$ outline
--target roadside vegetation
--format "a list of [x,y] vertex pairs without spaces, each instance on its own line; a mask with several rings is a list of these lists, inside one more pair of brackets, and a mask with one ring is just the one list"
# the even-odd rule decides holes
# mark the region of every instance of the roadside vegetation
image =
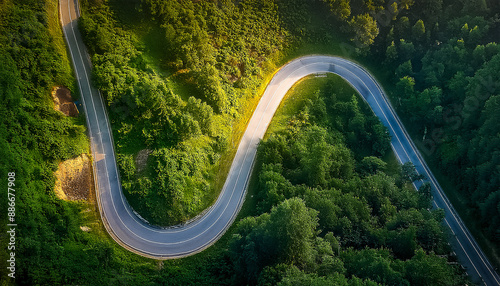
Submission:
[[[117,1],[82,1],[83,11],[80,26],[92,57],[95,82],[105,97],[109,108],[124,191],[133,208],[151,223],[161,225],[177,224],[197,215],[216,200],[242,133],[265,84],[283,58],[283,54],[296,42],[319,41],[331,44],[334,40],[329,31],[334,25],[326,25],[317,31],[306,32],[312,17],[309,13],[318,13],[318,3],[298,0],[275,3],[270,1],[244,1],[237,4],[232,1],[211,2],[205,1],[138,1],[123,7]],[[144,171],[138,172],[136,161],[138,151],[151,150]]]
[[[399,1],[321,0],[167,1],[147,0],[125,1],[89,0],[81,2],[83,16],[79,24],[94,63],[93,80],[105,96],[110,116],[124,191],[131,205],[150,222],[165,225],[178,223],[197,215],[217,198],[239,139],[267,81],[281,64],[301,54],[318,53],[342,55],[373,67],[414,138],[420,140],[423,153],[449,187],[447,191],[468,223],[484,232],[480,242],[489,246],[491,256],[500,243],[498,145],[499,48],[495,42],[500,6],[493,1]],[[427,186],[416,193],[409,183],[413,179],[411,166],[398,167],[390,149],[387,132],[352,89],[336,77],[309,79],[298,85],[282,106],[258,152],[258,158],[247,200],[237,221],[217,244],[198,254],[184,259],[159,262],[133,255],[112,241],[102,226],[95,202],[65,202],[54,196],[54,175],[58,162],[89,152],[82,115],[75,119],[63,116],[52,109],[50,91],[54,85],[66,85],[77,98],[78,93],[57,19],[57,1],[20,0],[0,2],[0,175],[16,172],[17,285],[101,284],[248,285],[455,285],[467,283],[448,246],[440,210],[429,210],[431,197]],[[148,154],[145,166],[138,166],[137,153]],[[2,250],[0,264],[5,278],[7,254]],[[7,213],[7,196],[0,198],[0,212]],[[0,236],[0,243],[5,246],[7,236]],[[82,231],[81,225],[90,226],[90,231]]]
[[384,79],[394,105],[428,163],[444,186],[449,197],[494,264],[500,265],[499,253],[500,247],[500,142],[499,138],[500,92],[500,48],[498,41],[500,6],[497,1],[441,1],[416,1],[408,10],[398,10],[392,21],[380,26],[380,32],[369,51],[374,64],[382,64],[384,72],[379,73]]
[[8,201],[7,190],[7,173],[15,173],[14,191],[15,205],[16,241],[15,248],[7,250],[8,236],[4,235],[0,236],[1,252],[0,272],[2,283],[11,279],[7,275],[7,252],[14,252],[16,260],[16,277],[19,284],[52,284],[71,283],[71,280],[61,280],[61,273],[71,273],[77,258],[72,256],[71,251],[83,253],[91,245],[89,236],[81,232],[78,227],[81,220],[79,213],[86,204],[71,204],[57,199],[54,192],[54,174],[59,162],[89,152],[88,140],[85,134],[84,117],[73,118],[64,116],[61,112],[54,110],[51,94],[52,86],[61,85],[69,87],[76,94],[75,83],[66,54],[60,28],[50,18],[58,16],[57,1],[42,2],[38,1],[3,1],[0,5],[0,171],[2,178],[2,195],[0,201],[0,210],[2,214],[1,232],[6,234]]

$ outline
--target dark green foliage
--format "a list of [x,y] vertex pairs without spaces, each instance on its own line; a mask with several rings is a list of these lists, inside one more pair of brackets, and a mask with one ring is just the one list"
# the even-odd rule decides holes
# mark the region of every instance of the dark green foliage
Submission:
[[408,279],[411,285],[457,285],[456,279],[451,268],[447,265],[446,260],[435,255],[426,255],[423,250],[418,250],[412,258],[405,263],[405,266]]
[[345,263],[349,270],[350,274],[362,278],[370,278],[385,285],[410,285],[408,281],[404,277],[402,262],[393,258],[388,250],[384,249],[374,249],[367,248],[357,251],[350,249],[343,254]]
[[283,263],[303,266],[311,262],[314,252],[313,243],[316,232],[317,220],[317,211],[307,208],[303,200],[295,198],[284,201],[272,209],[270,213],[266,213],[258,217],[248,217],[238,223],[238,233],[234,235],[230,247],[231,251],[231,255],[235,261],[235,269],[237,274],[249,281],[256,281],[261,271],[264,266],[279,263]]
[[488,239],[498,247],[498,234],[500,211],[493,207],[500,180],[500,173],[498,169],[498,104],[495,103],[500,92],[499,79],[500,58],[498,44],[498,25],[494,16],[498,11],[498,6],[489,1],[415,1],[409,12],[399,15],[383,29],[374,44],[370,54],[372,58],[383,60],[388,70],[396,72],[387,74],[388,82],[394,83],[396,87],[391,93],[400,115],[409,127],[410,132],[421,147],[422,152],[430,159],[430,164],[440,169],[452,183],[450,193],[458,192],[462,201],[467,202],[469,221],[479,221]]
[[362,159],[362,161],[358,164],[357,169],[358,173],[365,175],[372,175],[376,173],[378,171],[384,171],[387,164],[385,162],[378,158],[373,156],[369,156]]
[[329,276],[319,276],[315,273],[306,273],[296,268],[293,267],[288,270],[286,274],[283,278],[277,285],[282,286],[288,286],[297,285],[304,286],[308,285],[315,286],[321,286],[336,285],[345,286],[349,285],[347,278],[340,274],[336,274]]
[[407,162],[402,165],[401,172],[401,177],[404,182],[412,182],[423,179],[424,177],[423,175],[418,173],[416,169],[414,164],[411,162]]

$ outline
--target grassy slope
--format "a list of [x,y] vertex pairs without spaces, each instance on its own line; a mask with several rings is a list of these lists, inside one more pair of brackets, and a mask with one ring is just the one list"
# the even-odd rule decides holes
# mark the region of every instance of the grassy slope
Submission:
[[72,67],[70,63],[70,58],[64,38],[59,18],[59,1],[55,0],[47,1],[46,8],[48,19],[48,29],[51,36],[53,40],[53,44],[56,49],[57,53],[61,54],[61,61],[60,67],[63,69],[65,76],[55,80],[59,81],[56,84],[64,85],[70,89],[73,97],[75,98],[79,98],[79,91],[77,87],[73,72]]

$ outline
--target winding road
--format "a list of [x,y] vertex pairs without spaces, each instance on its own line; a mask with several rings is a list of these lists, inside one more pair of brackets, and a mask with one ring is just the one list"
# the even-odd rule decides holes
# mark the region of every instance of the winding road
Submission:
[[[60,0],[60,11],[61,23],[73,64],[85,112],[94,161],[93,166],[99,207],[102,220],[109,234],[122,246],[138,254],[155,259],[166,259],[183,257],[197,253],[207,248],[219,239],[234,221],[243,203],[247,186],[255,158],[258,144],[263,137],[274,114],[288,90],[299,80],[308,75],[320,73],[333,73],[339,75],[353,86],[370,106],[373,111],[388,129],[392,137],[391,145],[400,162],[413,162],[418,172],[428,177],[432,187],[435,207],[444,209],[446,214],[444,222],[451,230],[451,243],[460,261],[466,268],[473,281],[487,285],[500,285],[500,278],[452,207],[441,188],[417,150],[394,111],[382,89],[373,77],[361,66],[345,59],[337,57],[315,55],[298,58],[283,66],[271,80],[250,120],[242,138],[225,183],[218,199],[201,217],[181,227],[166,229],[159,228],[148,224],[135,213],[128,204],[122,192],[115,156],[113,140],[104,102],[99,92],[92,84],[90,78],[92,66],[77,26],[77,20],[80,14],[77,0]],[[423,182],[414,183],[417,189]]]

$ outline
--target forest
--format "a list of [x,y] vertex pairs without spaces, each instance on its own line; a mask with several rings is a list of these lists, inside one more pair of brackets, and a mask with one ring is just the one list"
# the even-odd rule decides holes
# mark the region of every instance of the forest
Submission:
[[[494,42],[498,40],[500,5],[494,1],[408,0],[395,1],[331,0],[253,0],[179,1],[140,0],[121,2],[113,0],[81,0],[82,14],[79,24],[94,65],[93,81],[106,99],[112,125],[123,188],[132,207],[153,224],[168,225],[179,223],[200,213],[216,199],[242,131],[266,83],[279,66],[294,57],[312,52],[346,56],[368,66],[383,84],[399,114],[434,172],[440,173],[439,178],[469,227],[481,230],[479,244],[488,245],[491,262],[500,246],[500,177],[499,102],[500,47]],[[77,98],[78,93],[58,19],[58,1],[10,0],[0,2],[0,167],[2,176],[16,172],[18,239],[16,254],[18,262],[17,285],[97,284],[237,285],[461,285],[469,282],[450,252],[440,210],[429,210],[431,197],[427,184],[417,193],[409,183],[415,178],[410,164],[400,167],[391,158],[388,133],[355,92],[339,79],[327,78],[321,87],[302,91],[304,100],[261,144],[248,198],[236,222],[219,242],[200,254],[180,260],[158,262],[133,255],[113,242],[102,226],[95,202],[65,202],[54,196],[54,173],[59,162],[89,151],[84,115],[72,120],[52,110],[50,92],[54,85],[66,85]],[[2,284],[6,276],[6,251],[0,252]],[[149,154],[145,168],[137,165],[137,156],[141,151]],[[0,211],[7,214],[7,196],[1,196]],[[78,226],[91,224],[93,231],[83,232]],[[0,236],[0,243],[6,243],[8,236]]]
[[60,53],[65,51],[62,37],[57,38],[56,30],[60,28],[58,18],[49,18],[57,15],[58,11],[57,1],[48,2],[32,1],[5,1],[0,4],[0,156],[0,172],[2,176],[2,195],[0,201],[0,209],[2,218],[0,242],[2,246],[0,278],[2,285],[8,285],[7,266],[7,207],[7,174],[14,174],[15,205],[16,238],[15,253],[17,266],[16,277],[18,284],[40,284],[61,283],[61,272],[72,272],[71,268],[77,265],[78,258],[72,255],[71,250],[82,253],[93,248],[92,238],[86,236],[77,228],[81,220],[79,216],[82,204],[69,204],[56,198],[54,191],[55,178],[53,174],[59,161],[71,158],[83,153],[89,153],[89,144],[85,132],[84,118],[70,118],[53,109],[51,90],[54,85],[64,85],[75,91],[75,83],[68,59]]
[[321,89],[312,92],[282,130],[271,135],[259,146],[258,175],[256,190],[256,216],[246,217],[239,222],[228,248],[238,277],[251,285],[458,285],[465,282],[458,268],[449,264],[445,257],[453,260],[447,240],[447,234],[440,222],[445,214],[440,210],[430,210],[432,196],[427,184],[416,193],[410,183],[416,179],[414,167],[410,164],[388,168],[387,158],[390,139],[387,130],[370,111],[368,107],[347,84],[336,78],[325,83]]
[[494,245],[495,258],[498,262],[498,251],[500,244],[500,148],[498,119],[500,86],[498,77],[500,69],[500,48],[497,43],[499,28],[498,17],[500,10],[498,3],[494,1],[432,1],[432,9],[415,4],[410,13],[394,21],[392,25],[384,27],[385,33],[381,34],[371,48],[371,53],[393,74],[387,74],[387,78],[392,99],[398,112],[408,127],[421,151],[431,166],[439,172],[443,181],[450,185],[447,191],[449,197],[455,197],[456,209],[461,209],[465,220],[471,221],[478,233],[481,229],[485,237]]
[[[162,45],[160,63],[154,63],[148,55],[148,51],[133,32],[119,27],[108,6],[91,2],[83,2],[88,11],[81,19],[80,23],[93,60],[95,81],[107,100],[115,136],[124,189],[132,206],[146,219],[152,223],[162,225],[170,225],[184,221],[194,216],[213,203],[218,194],[214,184],[221,157],[228,148],[232,134],[232,126],[245,107],[244,103],[257,95],[253,93],[262,81],[262,67],[275,50],[280,50],[286,36],[284,31],[275,20],[278,12],[275,3],[263,1],[257,5],[245,4],[237,5],[230,1],[224,1],[224,5],[207,2],[146,1],[138,3],[141,16],[160,26],[160,34],[166,37],[158,40]],[[143,172],[137,172],[134,161],[135,154],[141,150],[150,150],[147,166]]]
[[[498,45],[494,42],[498,27],[498,4],[481,1],[337,1],[244,1],[237,4],[230,1],[205,2],[143,0],[128,5],[144,20],[131,20],[130,13],[110,2],[89,1],[81,25],[93,56],[96,83],[106,96],[111,111],[126,194],[133,207],[152,223],[164,225],[175,224],[194,216],[214,201],[238,138],[238,129],[258,95],[254,91],[261,87],[277,65],[287,58],[294,46],[309,42],[335,46],[340,39],[350,39],[344,46],[345,54],[371,65],[385,67],[380,74],[398,111],[433,168],[438,170],[454,189],[447,191],[451,197],[457,191],[461,198],[458,202],[468,210],[465,214],[484,233],[486,238],[498,246],[500,219],[498,131],[494,123],[498,109]],[[134,166],[134,157],[141,148],[151,150],[147,169],[137,173]],[[318,28],[313,16],[327,17],[323,28]],[[151,30],[150,34],[135,32],[133,25]],[[327,7],[330,13],[318,12],[319,6]],[[168,206],[169,212],[157,212],[163,206]],[[161,34],[155,44],[149,38]]]

